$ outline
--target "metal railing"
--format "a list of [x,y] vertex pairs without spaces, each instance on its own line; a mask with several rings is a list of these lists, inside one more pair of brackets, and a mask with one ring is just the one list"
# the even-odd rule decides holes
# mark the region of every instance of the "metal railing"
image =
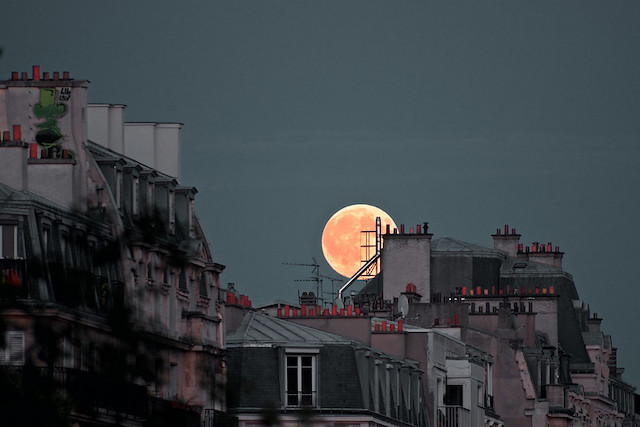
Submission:
[[465,427],[471,425],[471,414],[469,410],[461,406],[453,405],[444,405],[439,407],[438,408],[438,421],[437,425],[440,427]]

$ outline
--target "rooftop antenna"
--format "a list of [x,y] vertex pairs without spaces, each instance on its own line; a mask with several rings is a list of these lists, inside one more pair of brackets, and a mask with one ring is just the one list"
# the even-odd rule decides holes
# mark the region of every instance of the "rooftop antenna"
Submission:
[[323,306],[324,305],[323,288],[323,281],[322,277],[326,277],[320,274],[320,266],[316,260],[314,256],[312,259],[313,263],[291,263],[283,262],[282,265],[287,265],[307,267],[313,267],[312,272],[313,276],[306,279],[299,279],[293,280],[296,282],[315,282],[316,286],[316,296]]
[[338,293],[338,299],[342,300],[344,298],[342,296],[344,291],[350,286],[361,276],[377,261],[381,254],[381,221],[380,217],[376,217],[376,239],[375,254],[367,261],[364,264],[341,288]]

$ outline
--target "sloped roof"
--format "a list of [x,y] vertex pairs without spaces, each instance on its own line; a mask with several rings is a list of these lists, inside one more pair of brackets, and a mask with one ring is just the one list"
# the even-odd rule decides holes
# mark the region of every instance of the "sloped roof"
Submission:
[[502,253],[494,249],[485,247],[471,243],[448,237],[443,237],[432,240],[432,252],[453,252],[457,253],[462,252],[478,254],[487,254],[504,256]]
[[556,275],[560,274],[564,276],[570,277],[569,273],[564,272],[564,271],[550,265],[540,263],[533,261],[528,261],[523,259],[507,258],[503,263],[501,267],[501,274],[512,273],[538,274],[545,273],[552,273]]
[[251,311],[245,315],[238,329],[226,339],[228,347],[262,346],[279,344],[290,345],[298,347],[316,347],[320,345],[335,344],[351,344],[353,341],[344,337],[308,327],[296,324],[292,322],[261,314]]

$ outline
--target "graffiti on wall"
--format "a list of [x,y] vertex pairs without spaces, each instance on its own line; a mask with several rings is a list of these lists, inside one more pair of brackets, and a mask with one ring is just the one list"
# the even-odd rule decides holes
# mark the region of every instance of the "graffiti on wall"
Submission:
[[68,110],[67,104],[60,101],[68,101],[70,97],[70,88],[66,88],[64,93],[61,92],[56,100],[56,88],[40,88],[40,102],[34,105],[33,110],[36,117],[45,120],[35,125],[39,130],[36,134],[35,140],[44,150],[44,157],[51,158],[63,158],[63,153],[62,147],[63,135],[58,125],[58,119],[64,116]]

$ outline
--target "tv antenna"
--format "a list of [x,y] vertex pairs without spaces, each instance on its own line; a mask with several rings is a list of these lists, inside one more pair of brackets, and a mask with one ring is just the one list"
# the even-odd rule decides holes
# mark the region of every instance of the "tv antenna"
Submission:
[[320,274],[320,266],[316,260],[314,256],[312,258],[313,263],[297,263],[283,262],[282,265],[298,266],[303,267],[313,267],[311,272],[312,276],[306,279],[297,279],[293,281],[298,282],[314,282],[316,286],[316,295],[319,301],[321,301],[323,306],[324,301],[323,292],[323,278],[324,276]]

